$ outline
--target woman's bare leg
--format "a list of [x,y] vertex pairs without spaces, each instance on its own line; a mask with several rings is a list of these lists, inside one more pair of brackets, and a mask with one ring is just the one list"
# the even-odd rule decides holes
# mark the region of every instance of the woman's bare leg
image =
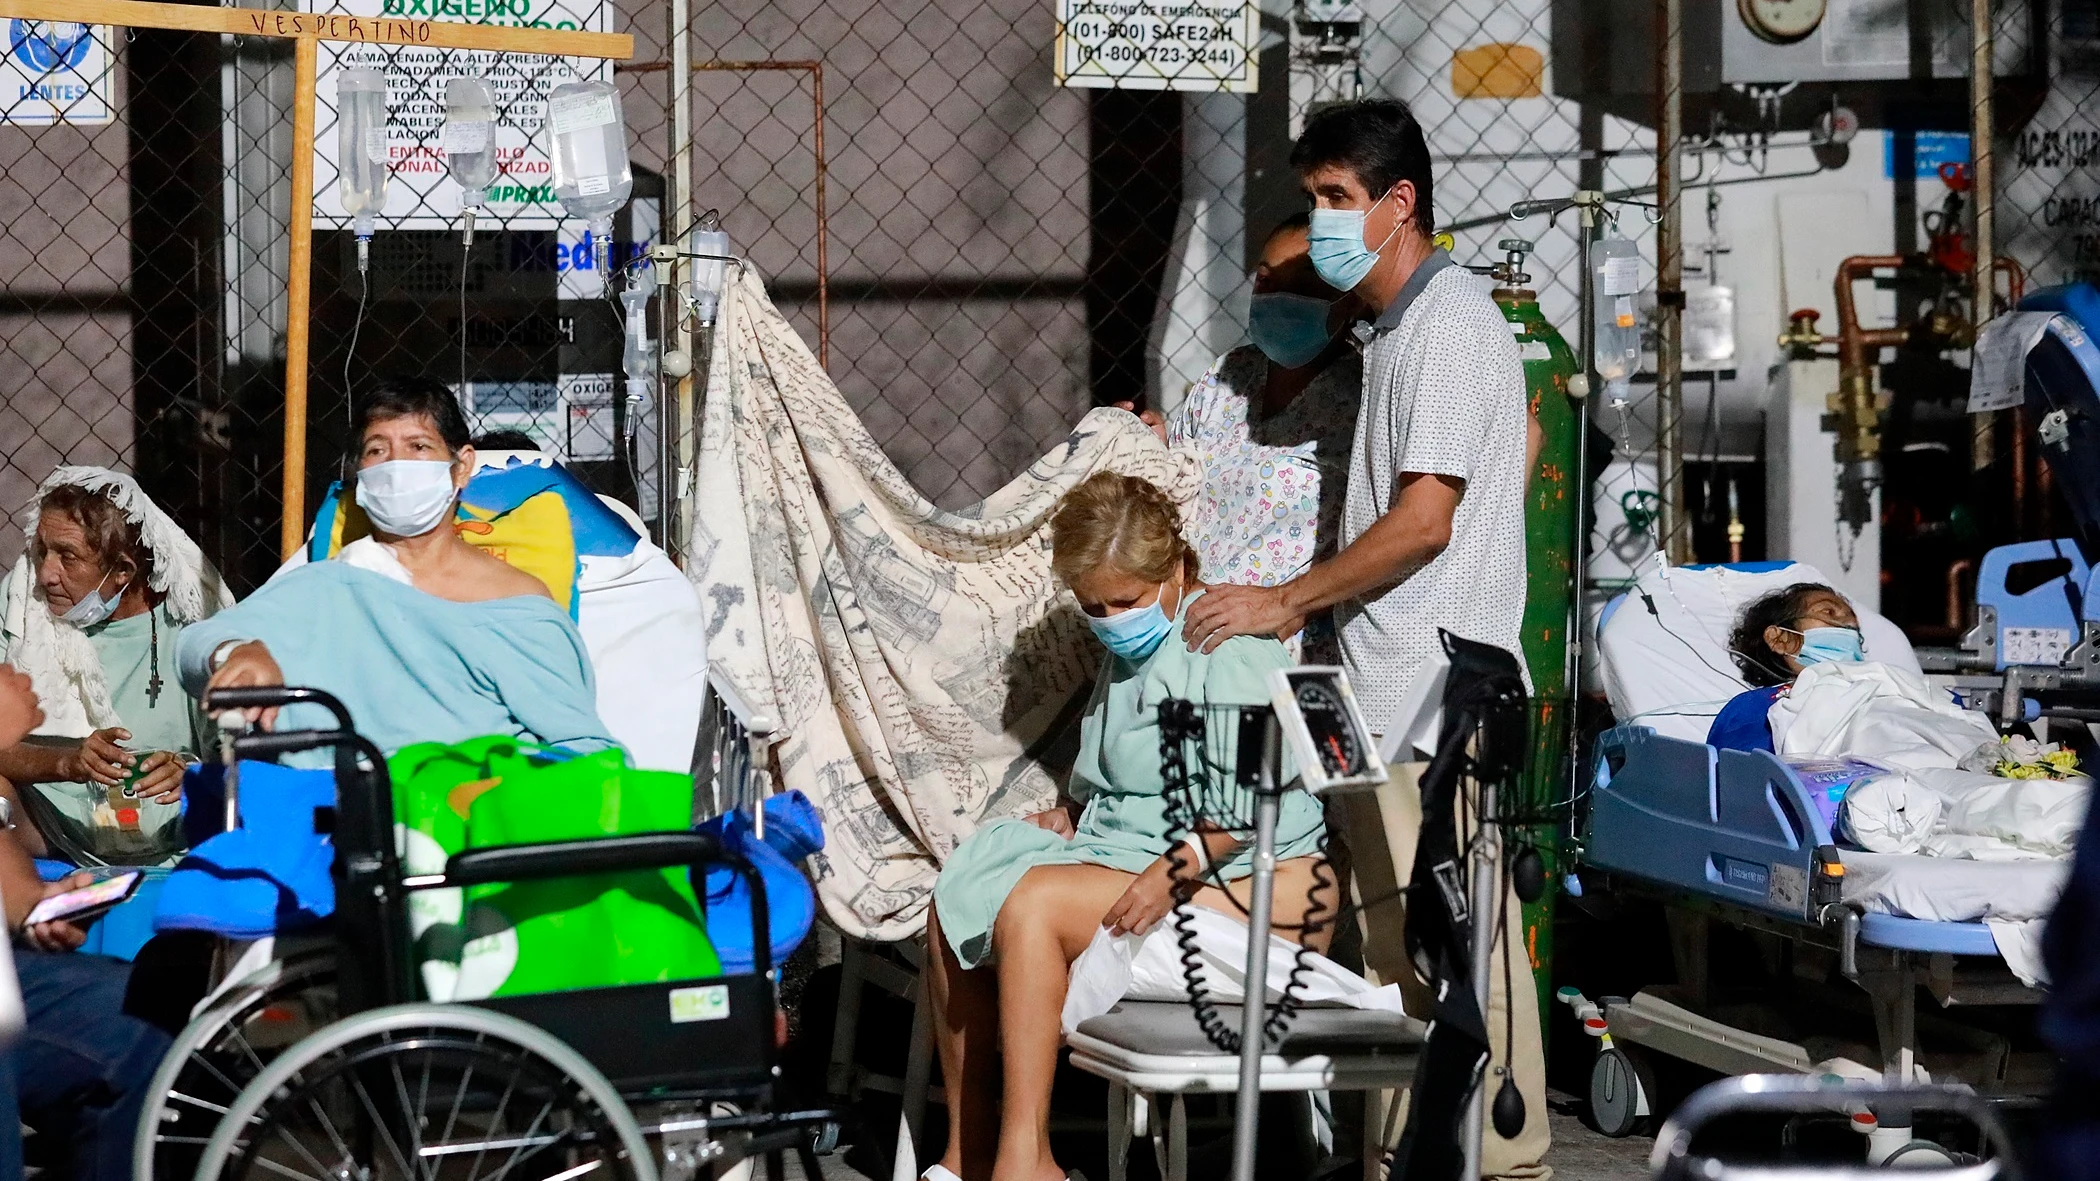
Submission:
[[980,1179],[990,1175],[996,1151],[999,1125],[997,1112],[998,996],[993,970],[963,971],[939,927],[936,911],[928,909],[928,952],[926,980],[934,1017],[934,1029],[943,1075],[949,1131],[946,1149],[939,1163],[958,1177]]
[[1041,866],[1028,872],[1005,900],[994,928],[1004,1089],[997,1160],[992,1181],[1060,1181],[1064,1174],[1052,1155],[1048,1138],[1051,1090],[1061,1037],[1060,1020],[1071,964],[1086,949],[1109,909],[1131,885],[1135,875],[1098,865]]
[[[982,1179],[979,1154],[988,1140],[991,1098],[988,1057],[995,1035],[1002,1061],[996,1158],[990,1175],[994,1181],[1060,1181],[1064,1174],[1053,1157],[1048,1138],[1051,1088],[1062,1035],[1060,1021],[1070,966],[1090,943],[1105,914],[1129,887],[1135,875],[1102,866],[1070,865],[1031,869],[1009,894],[994,925],[995,964],[964,972],[933,924],[933,988],[950,1115],[950,1145],[941,1163],[969,1181]],[[1304,921],[1313,875],[1311,858],[1280,863],[1275,903],[1276,923],[1290,925]],[[1205,888],[1197,902],[1228,913],[1238,913],[1219,889]],[[1331,917],[1335,898],[1331,884],[1318,895],[1323,910]],[[1244,905],[1245,882],[1234,884]],[[1314,941],[1324,947],[1325,933]]]

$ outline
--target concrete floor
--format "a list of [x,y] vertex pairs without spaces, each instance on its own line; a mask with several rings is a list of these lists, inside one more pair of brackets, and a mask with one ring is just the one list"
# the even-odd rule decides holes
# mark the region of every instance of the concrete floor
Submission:
[[[1559,1091],[1549,1094],[1549,1122],[1553,1142],[1546,1161],[1554,1168],[1553,1181],[1644,1181],[1648,1177],[1647,1158],[1654,1141],[1644,1135],[1611,1140],[1592,1131],[1578,1119],[1578,1100]],[[889,1181],[867,1178],[846,1164],[842,1152],[820,1158],[824,1174],[822,1181]],[[797,1163],[790,1156],[783,1181],[806,1181]],[[1341,1176],[1355,1177],[1354,1171]]]

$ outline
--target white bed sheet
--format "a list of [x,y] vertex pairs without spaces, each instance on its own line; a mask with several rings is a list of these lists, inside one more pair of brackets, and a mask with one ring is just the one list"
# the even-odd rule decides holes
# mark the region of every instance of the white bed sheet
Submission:
[[2069,873],[2070,859],[2038,859],[2014,861],[1984,861],[1913,854],[1882,854],[1847,849],[1840,856],[1845,869],[1843,898],[1875,913],[1935,921],[1971,922],[1995,920],[2013,922],[2046,918],[2054,908]]

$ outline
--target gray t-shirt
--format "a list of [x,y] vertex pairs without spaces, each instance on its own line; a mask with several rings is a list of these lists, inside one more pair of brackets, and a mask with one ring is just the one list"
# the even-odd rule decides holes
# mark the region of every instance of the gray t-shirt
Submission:
[[1386,592],[1337,606],[1345,662],[1370,724],[1381,731],[1395,715],[1413,678],[1437,644],[1438,629],[1502,647],[1521,658],[1520,631],[1525,595],[1525,510],[1527,414],[1523,368],[1513,336],[1482,279],[1452,264],[1440,250],[1419,268],[1377,323],[1364,355],[1365,386],[1351,460],[1342,534],[1344,545],[1353,543],[1392,507],[1401,473],[1458,477],[1466,482],[1448,545],[1437,557],[1410,571]]

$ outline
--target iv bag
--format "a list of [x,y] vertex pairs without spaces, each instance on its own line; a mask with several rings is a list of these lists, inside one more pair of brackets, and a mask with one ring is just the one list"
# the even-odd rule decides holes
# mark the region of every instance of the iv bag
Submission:
[[375,216],[385,205],[389,176],[385,77],[380,71],[363,68],[341,70],[337,78],[338,198],[344,212],[353,218],[357,237],[368,240],[373,234]]
[[1596,370],[1613,398],[1622,398],[1640,359],[1641,337],[1635,299],[1642,286],[1638,248],[1632,241],[1621,238],[1603,238],[1591,243],[1589,263],[1592,270]]
[[495,149],[495,125],[497,116],[491,93],[485,82],[476,77],[460,76],[448,80],[445,101],[446,110],[441,142],[450,178],[463,189],[462,207],[469,209],[482,206],[498,171]]
[[612,215],[627,202],[632,185],[621,102],[617,89],[609,83],[577,80],[555,88],[549,96],[547,126],[551,136],[555,194],[568,215],[589,221],[601,236],[610,233]]
[[620,294],[624,312],[624,328],[623,369],[632,390],[636,382],[646,383],[654,377],[656,370],[656,355],[648,332],[647,311],[652,292],[651,286],[636,281]]
[[692,268],[691,291],[698,321],[705,326],[715,323],[726,278],[727,259],[731,252],[731,242],[726,232],[718,229],[695,229],[688,237],[688,252],[699,257],[689,260]]

